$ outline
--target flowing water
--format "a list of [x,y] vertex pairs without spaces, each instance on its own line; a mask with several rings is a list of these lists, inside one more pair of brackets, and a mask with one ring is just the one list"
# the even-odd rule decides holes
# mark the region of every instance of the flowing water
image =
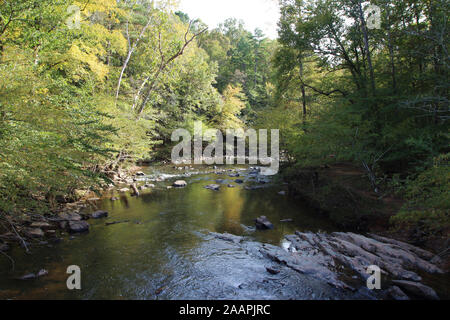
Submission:
[[[162,182],[152,182],[157,188],[144,191],[138,199],[129,194],[109,193],[98,204],[98,208],[109,212],[108,219],[90,220],[91,229],[89,233],[75,236],[64,235],[61,244],[44,244],[27,255],[22,248],[15,248],[9,253],[15,261],[15,270],[11,269],[10,261],[0,255],[0,299],[332,299],[349,298],[348,293],[338,291],[326,284],[290,270],[285,270],[277,276],[270,275],[264,268],[269,262],[255,252],[253,242],[260,242],[283,246],[284,236],[298,231],[336,231],[329,221],[303,205],[278,193],[287,187],[273,177],[264,184],[246,168],[240,168],[240,178],[230,178],[228,170],[222,174],[208,173],[190,174],[182,179],[188,181],[188,187],[181,189],[167,189],[180,174],[179,170],[167,167],[146,168],[149,181],[154,181],[160,176],[166,179]],[[74,264],[81,268],[82,290],[69,292],[66,285],[66,268]],[[210,236],[210,232],[223,233],[246,236],[249,241],[242,249]],[[275,229],[268,231],[255,231],[254,219],[263,215],[275,224]],[[49,270],[49,275],[36,280],[22,281],[14,279],[25,274],[37,272],[42,269]],[[203,188],[221,178],[221,191],[214,191]],[[121,199],[114,202],[109,199],[114,195]],[[123,222],[118,224],[106,226],[106,222]],[[235,183],[236,179],[245,180],[244,184]],[[252,185],[258,187],[251,190],[244,188]],[[279,222],[290,218],[293,222]],[[229,188],[227,184],[233,184],[235,188]]]

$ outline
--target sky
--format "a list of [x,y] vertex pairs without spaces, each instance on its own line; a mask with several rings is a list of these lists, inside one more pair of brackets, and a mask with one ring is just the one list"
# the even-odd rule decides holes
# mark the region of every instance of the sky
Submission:
[[277,38],[277,24],[280,16],[279,9],[278,0],[180,0],[179,10],[188,14],[191,19],[200,19],[213,29],[228,18],[236,18],[244,21],[246,29],[253,32],[257,28],[263,30],[266,36],[273,39]]

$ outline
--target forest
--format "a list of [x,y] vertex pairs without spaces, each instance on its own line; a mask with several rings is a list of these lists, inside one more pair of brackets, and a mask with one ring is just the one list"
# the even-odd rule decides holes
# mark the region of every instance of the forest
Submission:
[[77,200],[77,190],[86,189],[99,192],[112,182],[109,173],[142,161],[148,162],[166,160],[170,156],[171,134],[177,127],[192,130],[195,120],[210,128],[257,128],[280,129],[285,179],[297,179],[300,173],[313,168],[327,168],[336,164],[346,164],[362,171],[367,188],[379,198],[394,196],[402,201],[400,208],[391,214],[390,224],[393,228],[420,226],[425,235],[448,232],[450,225],[449,69],[450,63],[448,21],[450,3],[445,0],[372,0],[382,11],[380,28],[369,28],[371,22],[364,10],[367,3],[360,0],[280,0],[279,39],[268,39],[261,30],[247,31],[243,21],[230,18],[214,29],[178,10],[173,1],[127,0],[0,0],[0,224],[5,229],[13,229],[29,216],[56,213],[60,204]]

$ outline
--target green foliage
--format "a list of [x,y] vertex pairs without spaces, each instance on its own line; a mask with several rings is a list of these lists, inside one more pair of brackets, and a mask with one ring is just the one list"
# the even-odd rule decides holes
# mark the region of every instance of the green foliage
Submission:
[[93,108],[90,97],[85,93],[86,87],[81,88],[73,87],[60,78],[53,78],[47,75],[40,76],[34,63],[27,63],[27,54],[17,56],[18,48],[9,47],[4,54],[5,60],[13,56],[16,61],[0,65],[0,77],[2,81],[0,88],[0,111],[1,119],[0,150],[0,195],[2,199],[0,212],[19,212],[23,209],[44,210],[47,199],[51,205],[55,196],[59,194],[69,194],[80,185],[87,184],[91,185],[102,182],[88,168],[94,165],[107,154],[108,150],[104,143],[113,129],[104,122],[107,117]]
[[259,113],[259,126],[282,127],[283,146],[290,160],[296,162],[299,167],[318,166],[339,161],[353,162],[365,169],[374,189],[380,191],[380,181],[392,180],[391,185],[404,192],[408,203],[395,220],[421,220],[434,221],[442,227],[448,216],[448,166],[434,167],[434,159],[449,153],[449,127],[448,122],[450,115],[448,91],[449,59],[448,19],[449,1],[371,1],[382,8],[381,29],[367,29],[365,18],[361,13],[366,3],[361,1],[327,0],[282,0],[281,5],[281,14],[279,38],[280,45],[275,54],[275,108]]
[[245,30],[243,22],[235,19],[228,19],[216,29],[202,36],[199,41],[199,45],[209,54],[210,62],[219,66],[216,86],[221,93],[225,92],[229,85],[235,86],[241,86],[248,102],[247,107],[243,114],[247,119],[248,122],[254,120],[254,111],[268,107],[270,103],[270,97],[266,89],[271,80],[272,66],[271,60],[277,44],[275,41],[266,38],[261,30],[257,29],[252,33]]
[[215,123],[218,129],[222,129],[224,131],[227,129],[235,129],[244,128],[244,123],[237,117],[245,107],[245,102],[244,104],[245,97],[240,87],[234,87],[230,85],[225,89],[223,96],[223,101],[220,105],[220,109],[217,116],[213,119],[213,123]]
[[[196,120],[204,121],[205,127],[212,126],[224,129],[245,126],[243,111],[248,105],[248,96],[252,105],[265,104],[270,52],[268,42],[258,30],[254,35],[228,21],[226,32],[219,29],[205,33],[202,21],[190,21],[188,15],[181,12],[173,13],[173,0],[159,1],[157,8],[152,0],[135,2],[109,0],[71,1],[6,1],[0,1],[0,198],[0,213],[44,212],[55,207],[57,195],[72,196],[78,188],[97,189],[109,181],[103,173],[117,168],[125,162],[153,157],[158,149],[171,147],[170,137],[173,130],[182,127],[191,128]],[[243,83],[244,89],[236,81],[226,78],[229,71],[233,74],[241,69],[250,80]],[[68,10],[73,4],[80,8],[79,25],[73,24],[73,13]]]
[[[445,217],[448,213],[448,167],[435,164],[434,158],[444,160],[449,151],[449,108],[448,1],[377,1],[383,12],[381,29],[368,30],[362,12],[365,2],[341,0],[282,0],[279,41],[267,39],[260,30],[248,32],[241,21],[230,19],[209,32],[201,21],[192,21],[182,12],[173,13],[173,0],[160,1],[157,9],[152,1],[133,2],[109,0],[73,1],[56,1],[2,0],[0,4],[0,198],[0,212],[21,212],[51,205],[57,195],[71,193],[80,186],[94,188],[103,183],[102,172],[115,169],[126,160],[134,161],[154,156],[156,150],[169,148],[172,130],[191,127],[199,119],[207,127],[224,129],[251,126],[268,129],[281,129],[281,148],[288,159],[299,167],[317,166],[338,161],[349,161],[364,167],[376,190],[381,177],[394,180],[404,191],[409,202],[397,219],[417,217]],[[81,8],[80,28],[69,28],[67,21],[71,14],[66,9],[75,4]]]
[[442,165],[438,164],[424,171],[415,179],[406,183],[405,192],[405,197],[407,202],[398,215],[394,216],[391,220],[394,225],[400,226],[404,225],[415,226],[420,226],[430,233],[450,228],[450,168],[448,167],[449,153],[445,157],[441,157],[440,161],[444,162]]

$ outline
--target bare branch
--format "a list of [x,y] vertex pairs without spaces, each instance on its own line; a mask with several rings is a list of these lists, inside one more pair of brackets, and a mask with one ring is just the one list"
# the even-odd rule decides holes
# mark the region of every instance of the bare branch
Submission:
[[[161,31],[159,34],[159,49],[161,56],[161,64],[159,68],[156,72],[153,79],[148,88],[143,101],[140,106],[138,111],[138,115],[141,115],[147,103],[150,98],[150,96],[156,85],[156,83],[160,75],[167,67],[171,62],[175,60],[182,55],[187,47],[194,39],[202,34],[208,30],[208,28],[205,28],[198,32],[193,34],[193,35],[189,40],[188,37],[189,33],[193,24],[194,20],[191,20],[189,24],[188,28],[184,36],[184,43],[180,49],[172,56],[166,61],[161,47]],[[134,99],[139,99],[139,96]]]

